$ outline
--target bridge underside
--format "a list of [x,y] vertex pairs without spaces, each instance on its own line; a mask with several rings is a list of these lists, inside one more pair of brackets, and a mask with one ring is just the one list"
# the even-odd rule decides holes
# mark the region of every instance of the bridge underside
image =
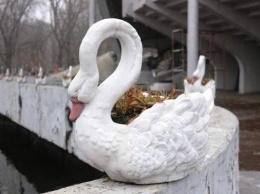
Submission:
[[[212,43],[216,48],[215,52],[205,53],[206,56],[214,55],[214,64],[217,68],[221,66],[225,63],[224,71],[216,71],[217,83],[218,88],[233,89],[237,88],[240,93],[255,92],[260,90],[260,84],[257,83],[260,81],[260,70],[259,66],[260,60],[260,49],[259,45],[260,41],[260,1],[256,0],[247,1],[225,0],[198,0],[199,6],[199,23],[198,27],[200,32],[210,32],[214,37],[213,43],[210,36],[201,36],[200,45],[208,45]],[[136,1],[122,0],[122,12],[124,17],[130,17],[139,22],[159,32],[167,37],[172,38],[172,32],[177,29],[187,29],[187,0],[148,0]],[[174,40],[184,44],[180,36],[175,36]],[[222,51],[225,51],[224,58]]]

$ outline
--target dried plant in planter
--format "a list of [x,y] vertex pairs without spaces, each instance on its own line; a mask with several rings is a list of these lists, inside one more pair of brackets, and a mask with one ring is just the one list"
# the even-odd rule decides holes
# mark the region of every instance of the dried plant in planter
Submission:
[[111,114],[113,121],[119,123],[124,124],[128,124],[138,116],[146,109],[152,107],[155,103],[159,103],[163,101],[168,99],[172,99],[176,98],[175,88],[173,88],[171,92],[168,94],[161,92],[144,92],[140,89],[139,89],[134,86],[128,90],[117,102],[114,106]]
[[[203,78],[202,82],[201,83],[203,86],[207,84],[209,81],[214,80],[211,78]],[[187,81],[190,85],[192,82],[192,78],[186,78]]]
[[64,79],[68,79],[72,77],[70,76],[68,76],[68,75],[64,73],[63,75],[62,73],[62,78]]

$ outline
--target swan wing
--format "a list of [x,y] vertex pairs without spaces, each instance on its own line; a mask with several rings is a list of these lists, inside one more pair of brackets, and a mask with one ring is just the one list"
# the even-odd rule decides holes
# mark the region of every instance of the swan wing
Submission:
[[175,100],[167,100],[162,103],[155,104],[154,106],[144,112],[135,120],[129,125],[132,129],[138,131],[127,138],[132,140],[124,157],[123,157],[126,163],[131,165],[126,166],[126,172],[133,177],[143,178],[148,176],[161,174],[165,176],[169,177],[169,181],[175,179],[175,177],[171,177],[172,174],[178,178],[186,173],[185,172],[195,167],[198,163],[203,161],[208,149],[208,137],[207,132],[213,100],[212,92],[208,89],[204,94],[198,93],[193,93],[188,96],[182,95]]
[[204,87],[204,91],[208,90],[206,89],[211,89],[213,93],[214,98],[215,96],[216,87],[215,80],[210,80]]

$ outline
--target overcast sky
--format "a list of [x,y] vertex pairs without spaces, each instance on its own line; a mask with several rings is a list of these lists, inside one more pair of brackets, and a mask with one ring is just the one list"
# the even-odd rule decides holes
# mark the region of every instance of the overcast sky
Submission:
[[46,1],[46,5],[39,7],[36,8],[30,17],[33,19],[39,19],[44,21],[50,23],[50,10],[49,3],[50,2]]

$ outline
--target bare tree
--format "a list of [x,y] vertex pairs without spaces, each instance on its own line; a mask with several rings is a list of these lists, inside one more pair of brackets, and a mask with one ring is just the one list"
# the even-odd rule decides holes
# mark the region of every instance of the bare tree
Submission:
[[21,31],[17,46],[16,53],[13,60],[16,65],[18,62],[20,67],[25,67],[25,65],[30,69],[34,67],[43,66],[45,70],[47,66],[49,66],[48,62],[45,60],[49,60],[49,56],[46,56],[46,53],[48,53],[48,45],[47,45],[50,40],[51,36],[51,32],[50,25],[47,23],[41,20],[31,20],[33,21],[24,22],[22,31]]
[[75,63],[73,53],[73,38],[75,37],[74,33],[74,29],[80,14],[85,10],[86,10],[86,4],[87,6],[86,0],[48,0],[50,1],[52,16],[51,24],[53,32],[57,41],[59,51],[58,52],[58,57],[57,61],[59,65],[61,65],[65,68]]
[[28,13],[28,12],[33,5],[35,0],[1,0],[0,3],[0,33],[3,44],[1,49],[0,56],[1,59],[8,68],[11,68],[12,60],[12,58],[15,53],[18,37],[19,39],[19,34],[21,30],[23,20]]

